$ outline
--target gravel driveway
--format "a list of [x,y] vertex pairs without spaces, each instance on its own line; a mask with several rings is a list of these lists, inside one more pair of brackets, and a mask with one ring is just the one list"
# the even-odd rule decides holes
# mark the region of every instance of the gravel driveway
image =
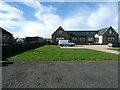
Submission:
[[108,47],[108,45],[77,45],[74,47],[60,47],[63,48],[83,48],[96,50],[109,53],[120,55],[120,52],[114,50],[110,50],[111,47]]
[[118,61],[73,61],[67,62],[69,61],[65,61],[59,62],[61,61],[53,62],[32,62],[34,61],[24,62],[25,61],[19,62],[18,61],[11,64],[10,64],[7,66],[5,66],[2,68],[3,72],[3,82],[2,87],[5,88],[117,88],[118,86]]

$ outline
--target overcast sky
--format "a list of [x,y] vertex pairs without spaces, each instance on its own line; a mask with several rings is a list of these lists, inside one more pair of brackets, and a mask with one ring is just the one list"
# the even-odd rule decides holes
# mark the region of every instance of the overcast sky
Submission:
[[27,3],[25,0],[21,0],[21,2],[6,2],[0,1],[0,27],[2,27],[6,29],[8,31],[12,33],[13,33],[14,37],[37,36],[38,36],[46,38],[50,38],[53,32],[60,26],[61,26],[66,30],[95,30],[111,26],[118,32],[118,3],[116,2],[64,2],[64,0],[61,1],[63,2],[42,2],[31,0],[29,0]]

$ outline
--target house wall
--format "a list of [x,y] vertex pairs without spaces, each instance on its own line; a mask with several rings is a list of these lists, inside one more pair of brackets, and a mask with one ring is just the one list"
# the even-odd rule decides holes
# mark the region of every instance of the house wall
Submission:
[[[90,44],[88,43],[92,44],[96,44],[96,39],[94,38],[99,38],[99,40],[98,44],[106,44],[111,43],[107,41],[107,38],[112,37],[114,38],[114,42],[118,42],[118,34],[111,26],[104,34],[100,35],[97,34],[89,36],[73,36],[69,34],[63,29],[61,29],[61,28],[56,30],[52,35],[52,42],[53,44],[57,44],[58,42],[57,43],[56,38],[60,38],[61,37],[62,38],[63,36],[64,39],[71,40],[76,43],[79,44]],[[88,38],[92,38],[93,40],[92,41],[88,41]],[[80,40],[80,38],[84,38],[86,40]],[[72,38],[76,38],[76,40],[72,40]],[[109,33],[111,29],[112,33],[111,34]],[[62,31],[62,34],[59,33],[59,31]]]
[[[93,44],[95,43],[95,39],[94,36],[79,36],[78,40],[78,44],[90,44],[88,43]],[[88,38],[92,38],[92,41],[89,41]]]
[[0,27],[0,46],[2,43],[2,31]]
[[86,41],[86,36],[83,36],[78,38],[78,43],[80,44],[84,44]]
[[[54,44],[58,44],[58,41],[57,43],[56,38],[64,37],[64,39],[73,41],[74,43],[79,44],[90,44],[88,43],[93,44],[95,43],[95,39],[94,36],[89,36],[89,38],[90,38],[94,39],[92,41],[88,41],[88,37],[87,37],[85,36],[79,37],[75,36],[71,36],[67,33],[64,31],[63,30],[63,34],[60,35],[58,32],[60,31],[58,29],[52,36],[52,43]],[[72,40],[75,39],[76,38],[76,40]],[[79,39],[82,38],[82,40]],[[84,37],[85,40],[83,40]]]
[[6,31],[2,29],[0,30],[1,32],[0,33],[2,33],[2,43],[4,44],[8,44],[13,43],[13,39],[14,39],[12,34],[7,32],[8,31]]
[[[66,32],[63,30],[57,30],[53,33],[52,38],[52,43],[54,44],[58,44],[58,40],[57,42],[56,39],[61,37],[62,39],[62,37],[67,40],[71,39],[70,38],[70,35]],[[59,31],[62,31],[62,34],[59,33]]]
[[[57,44],[58,42],[57,43],[56,38],[64,37],[64,39],[73,41],[74,43],[79,44],[90,44],[88,43],[92,44],[95,44],[95,37],[93,36],[72,36],[68,34],[68,33],[63,30],[62,29],[63,33],[62,34],[58,34],[60,33],[58,32],[62,30],[57,30],[53,33],[52,38],[52,42],[53,44]],[[92,38],[92,41],[88,41],[88,38]],[[73,40],[73,38],[76,38],[76,40]]]
[[80,42],[79,37],[75,36],[70,36],[70,40],[73,42],[78,44]]
[[[113,28],[109,28],[103,35],[103,44],[107,44],[113,42],[118,42],[118,34]],[[114,38],[114,41],[107,41],[107,38],[112,38],[110,37]],[[111,34],[109,33],[111,29],[112,33]]]
[[[103,42],[103,36],[99,36],[98,34],[95,34],[95,38],[99,38],[99,40],[98,44],[102,44]],[[95,41],[95,43],[96,43],[96,42]]]
[[[93,44],[95,43],[95,40],[94,36],[88,36],[87,39],[87,43],[85,44],[90,44],[88,43]],[[92,38],[92,41],[88,41],[88,38]]]

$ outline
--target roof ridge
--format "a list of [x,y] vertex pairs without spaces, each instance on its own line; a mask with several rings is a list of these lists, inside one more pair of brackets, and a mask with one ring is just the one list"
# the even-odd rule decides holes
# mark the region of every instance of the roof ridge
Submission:
[[1,27],[0,27],[2,31],[4,31],[10,34],[12,34],[12,33]]
[[103,35],[110,27],[106,27],[106,28],[99,29],[98,32],[99,35]]
[[93,30],[95,31],[65,31],[68,32],[96,32],[98,30]]
[[109,28],[111,27],[107,27],[105,28],[97,29],[100,30]]

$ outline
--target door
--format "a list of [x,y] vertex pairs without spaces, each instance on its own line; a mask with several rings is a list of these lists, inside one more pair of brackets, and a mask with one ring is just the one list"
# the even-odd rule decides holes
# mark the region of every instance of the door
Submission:
[[99,43],[99,38],[95,38],[95,43]]

